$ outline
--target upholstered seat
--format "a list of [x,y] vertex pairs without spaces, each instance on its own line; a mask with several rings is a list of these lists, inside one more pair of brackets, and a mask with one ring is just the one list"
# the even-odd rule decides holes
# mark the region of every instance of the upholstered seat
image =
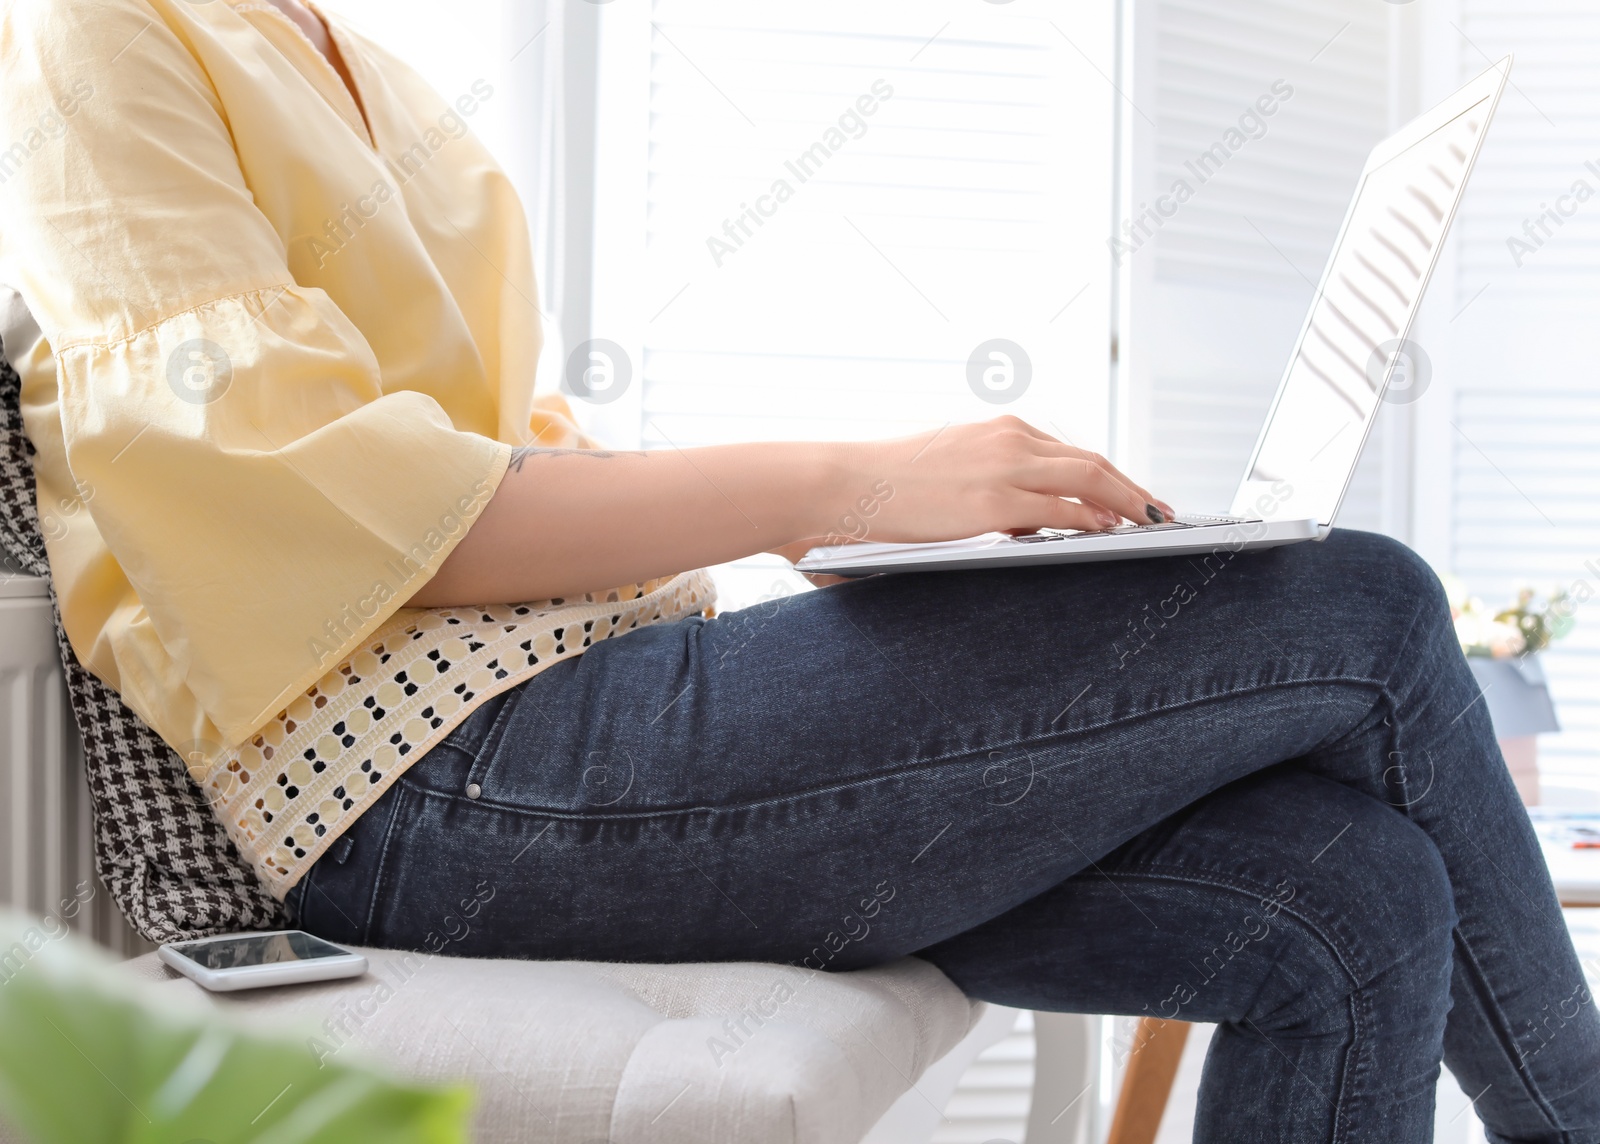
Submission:
[[369,975],[348,981],[220,995],[208,994],[149,955],[125,964],[173,994],[195,995],[246,1019],[303,1025],[308,1053],[359,1056],[420,1080],[464,1079],[477,1091],[477,1144],[849,1144],[860,1139],[931,1064],[962,1040],[984,1012],[929,963],[908,957],[885,967],[840,974],[753,963],[664,965],[459,959],[367,949]]

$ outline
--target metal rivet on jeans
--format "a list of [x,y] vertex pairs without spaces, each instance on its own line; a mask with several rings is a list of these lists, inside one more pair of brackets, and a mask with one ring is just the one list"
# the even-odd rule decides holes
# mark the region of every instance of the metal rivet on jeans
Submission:
[[469,783],[465,789],[466,796],[470,799],[478,799],[482,793],[481,786],[476,783]]

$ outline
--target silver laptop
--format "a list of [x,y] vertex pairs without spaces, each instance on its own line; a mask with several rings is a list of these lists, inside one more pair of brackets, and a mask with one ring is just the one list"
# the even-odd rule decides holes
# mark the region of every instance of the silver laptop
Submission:
[[1270,547],[1325,537],[1331,529],[1468,180],[1509,75],[1510,55],[1373,148],[1248,465],[1226,516],[1180,514],[1174,522],[1081,532],[1047,530],[1018,537],[996,534],[949,542],[910,544],[864,543],[814,548],[796,565],[800,571],[850,576],[885,572],[1094,561]]

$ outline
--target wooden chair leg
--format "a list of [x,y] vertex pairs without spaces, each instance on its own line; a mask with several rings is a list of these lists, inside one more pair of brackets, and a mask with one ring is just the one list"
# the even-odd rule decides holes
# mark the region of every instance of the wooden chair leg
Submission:
[[1187,1022],[1141,1017],[1127,1066],[1106,1144],[1153,1144],[1169,1099],[1190,1027]]

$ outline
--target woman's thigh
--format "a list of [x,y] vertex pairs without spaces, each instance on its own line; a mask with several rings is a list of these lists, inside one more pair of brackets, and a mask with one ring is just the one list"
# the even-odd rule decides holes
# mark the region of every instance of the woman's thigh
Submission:
[[[653,960],[817,959],[839,968],[879,963],[971,929],[1062,882],[1148,827],[1232,780],[1283,760],[1329,754],[1378,799],[1409,790],[1366,756],[1385,747],[1394,707],[1430,689],[1462,685],[1431,660],[1444,616],[1436,582],[1411,554],[1381,538],[1337,532],[1328,541],[1263,552],[1040,569],[875,578],[717,617],[648,629],[600,645],[494,701],[410,771],[313,873],[301,907],[350,940],[423,947],[453,926],[453,953]],[[1344,820],[1312,809],[1294,823],[1310,845],[1334,838]]]

